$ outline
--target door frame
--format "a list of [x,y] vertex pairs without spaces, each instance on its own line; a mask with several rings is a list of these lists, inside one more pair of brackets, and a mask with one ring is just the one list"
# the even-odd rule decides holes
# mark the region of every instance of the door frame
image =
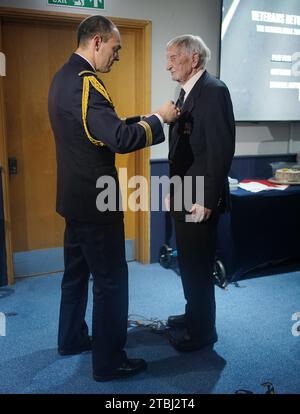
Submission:
[[[13,256],[10,203],[8,161],[4,92],[3,78],[0,78],[0,162],[3,168],[2,173],[4,216],[5,233],[6,243],[6,253],[8,284],[14,284]],[[139,96],[139,103],[142,113],[150,113],[151,109],[151,35],[152,25],[151,21],[145,20],[118,18],[111,17],[110,19],[119,27],[139,30],[142,48],[138,51],[138,58],[142,64],[142,71],[137,74],[142,79],[143,85],[143,92]],[[90,15],[60,12],[56,12],[26,9],[8,8],[0,8],[0,50],[2,50],[1,40],[2,30],[2,22],[10,21],[52,24],[77,24]],[[144,264],[149,263],[150,259],[150,196],[149,199],[149,207],[147,212],[142,211],[136,212],[135,229],[135,259]],[[150,195],[150,147],[136,152],[136,174],[145,177],[147,181],[147,190]]]

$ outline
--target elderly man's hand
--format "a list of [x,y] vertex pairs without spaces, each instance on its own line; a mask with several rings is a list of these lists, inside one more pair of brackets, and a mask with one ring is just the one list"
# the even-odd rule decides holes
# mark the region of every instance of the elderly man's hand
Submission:
[[208,220],[211,215],[212,211],[213,210],[204,207],[204,206],[197,204],[193,204],[191,209],[188,211],[192,214],[189,216],[188,215],[188,220],[193,222],[198,223],[203,222]]
[[166,211],[170,211],[170,193],[167,193],[164,200],[165,207]]

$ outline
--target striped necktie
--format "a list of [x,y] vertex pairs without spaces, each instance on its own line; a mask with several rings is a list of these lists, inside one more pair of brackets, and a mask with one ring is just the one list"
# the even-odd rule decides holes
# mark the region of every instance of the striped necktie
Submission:
[[180,93],[178,99],[176,103],[176,106],[180,109],[181,109],[184,103],[185,90],[182,88],[181,87]]

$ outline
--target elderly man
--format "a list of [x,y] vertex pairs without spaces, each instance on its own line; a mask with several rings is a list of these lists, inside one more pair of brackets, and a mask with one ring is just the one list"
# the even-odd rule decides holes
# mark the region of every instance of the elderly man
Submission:
[[[177,105],[181,110],[181,116],[170,126],[169,145],[170,179],[175,176],[191,178],[191,188],[183,188],[183,193],[188,190],[192,196],[191,206],[178,209],[174,202],[176,194],[171,192],[170,200],[170,208],[175,221],[176,241],[179,265],[186,305],[184,314],[168,317],[168,323],[171,328],[186,328],[186,335],[171,342],[178,351],[195,351],[207,345],[211,345],[217,341],[215,322],[215,299],[213,275],[213,268],[216,246],[216,232],[219,213],[229,208],[229,192],[227,175],[229,171],[235,148],[235,124],[230,94],[225,84],[207,72],[205,68],[211,52],[200,37],[191,35],[184,35],[171,40],[167,45],[167,69],[171,74],[172,79],[180,84],[181,89]],[[196,177],[204,177],[204,201],[200,203],[196,189]]]

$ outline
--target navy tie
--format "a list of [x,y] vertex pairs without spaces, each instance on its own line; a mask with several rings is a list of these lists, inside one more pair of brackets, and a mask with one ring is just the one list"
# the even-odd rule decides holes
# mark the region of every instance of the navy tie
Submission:
[[181,109],[184,103],[185,90],[182,88],[181,87],[180,93],[178,99],[176,103],[176,106],[180,109]]

